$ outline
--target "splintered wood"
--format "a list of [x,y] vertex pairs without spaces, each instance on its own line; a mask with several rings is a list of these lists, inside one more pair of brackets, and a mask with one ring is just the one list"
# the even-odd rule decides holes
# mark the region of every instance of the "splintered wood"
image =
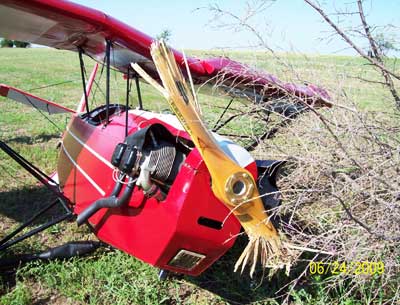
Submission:
[[212,189],[216,197],[228,207],[241,223],[249,238],[249,242],[235,265],[235,271],[240,269],[242,273],[246,266],[250,266],[250,276],[252,276],[259,261],[263,267],[269,267],[276,269],[290,266],[289,257],[289,250],[281,240],[277,231],[269,220],[259,195],[256,183],[250,172],[236,164],[220,147],[211,133],[206,127],[197,108],[197,101],[194,91],[190,89],[176,63],[174,56],[163,41],[153,43],[151,47],[151,54],[163,85],[161,86],[136,64],[132,64],[133,69],[158,90],[168,101],[172,109],[190,136],[196,147],[199,151],[210,173],[212,180]]

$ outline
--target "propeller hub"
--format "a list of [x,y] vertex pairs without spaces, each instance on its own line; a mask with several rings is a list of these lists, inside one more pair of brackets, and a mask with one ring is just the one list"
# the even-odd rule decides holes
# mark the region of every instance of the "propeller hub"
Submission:
[[245,172],[236,172],[229,177],[226,182],[225,187],[225,191],[229,201],[232,205],[236,205],[241,203],[251,198],[253,194],[254,190],[254,184],[253,180],[249,174]]

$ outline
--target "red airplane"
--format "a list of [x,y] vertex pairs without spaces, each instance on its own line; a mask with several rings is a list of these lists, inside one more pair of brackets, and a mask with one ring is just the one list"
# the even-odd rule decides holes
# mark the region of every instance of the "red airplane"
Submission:
[[[48,176],[2,141],[0,148],[21,165],[57,196],[57,200],[1,240],[0,252],[56,223],[77,216],[78,225],[86,223],[100,240],[163,270],[194,275],[198,275],[205,270],[231,247],[241,229],[241,223],[214,194],[210,182],[210,173],[201,155],[179,120],[173,115],[144,111],[140,90],[141,77],[131,67],[131,63],[136,63],[149,75],[160,82],[160,78],[150,53],[150,47],[155,39],[99,11],[66,1],[56,0],[1,0],[0,5],[0,37],[77,52],[81,68],[83,95],[75,111],[5,84],[0,85],[0,95],[28,105],[47,114],[70,113],[72,117],[63,135],[56,174]],[[313,85],[296,85],[282,82],[268,73],[253,70],[243,64],[224,58],[199,59],[188,57],[186,64],[182,53],[172,50],[176,62],[187,78],[190,74],[195,85],[223,83],[222,88],[235,97],[248,97],[286,116],[293,116],[307,108],[299,104],[289,107],[272,101],[291,95],[313,105],[329,105],[327,91]],[[275,173],[281,162],[264,160],[254,160],[247,150],[224,137],[213,133],[220,148],[241,167],[249,171],[256,181],[266,209],[276,206],[280,202],[270,193],[276,192]],[[31,255],[26,259],[64,257],[83,253],[96,248],[96,243],[72,243],[41,254]],[[117,70],[124,75],[127,84],[126,105],[112,104],[110,93],[110,69]],[[91,91],[99,65],[103,66],[106,74],[105,98],[104,105],[92,109],[90,105]],[[60,203],[67,212],[57,218],[18,237],[19,233],[47,210]],[[139,104],[137,109],[129,108],[129,96],[132,80],[137,88]],[[98,62],[87,80],[86,79],[83,54]]]

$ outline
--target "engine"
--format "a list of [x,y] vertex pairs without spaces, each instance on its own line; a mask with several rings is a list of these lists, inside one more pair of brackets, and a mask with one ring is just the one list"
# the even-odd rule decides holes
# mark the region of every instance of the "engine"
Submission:
[[127,137],[124,143],[119,143],[116,147],[113,154],[111,162],[122,174],[136,179],[136,185],[140,187],[146,196],[150,197],[154,197],[159,201],[164,200],[181,167],[185,160],[188,149],[184,147],[182,143],[173,143],[174,138],[168,130],[161,124],[154,124],[138,131]]

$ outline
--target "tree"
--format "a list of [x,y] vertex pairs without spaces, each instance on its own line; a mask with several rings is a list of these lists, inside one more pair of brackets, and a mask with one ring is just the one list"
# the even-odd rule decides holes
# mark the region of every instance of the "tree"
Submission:
[[0,43],[0,47],[3,48],[11,48],[15,46],[17,48],[25,48],[30,47],[30,43],[26,42],[18,41],[16,40],[2,39]]
[[[387,87],[391,94],[398,110],[400,110],[400,96],[394,80],[400,81],[400,75],[394,65],[393,68],[385,62],[383,50],[387,50],[387,48],[394,48],[394,44],[389,44],[385,36],[381,36],[381,41],[377,40],[377,36],[379,39],[379,33],[375,38],[372,32],[373,27],[367,22],[365,13],[364,12],[364,5],[362,0],[357,0],[357,9],[352,13],[359,16],[360,22],[359,29],[354,27],[349,30],[334,21],[329,15],[318,3],[311,0],[304,0],[307,4],[320,14],[324,20],[334,31],[338,35],[353,49],[379,72],[380,72],[383,78],[382,84]],[[351,33],[358,32],[369,45],[371,51],[365,53],[362,47],[352,39]],[[345,18],[349,13],[339,13],[340,16]]]
[[158,40],[162,39],[168,42],[170,39],[172,35],[172,31],[169,29],[164,29],[160,34],[156,36],[157,41]]
[[30,46],[30,43],[26,42],[23,42],[14,40],[14,46],[17,48],[26,48]]
[[374,38],[375,42],[376,42],[377,46],[380,50],[383,55],[387,55],[388,52],[393,51],[399,51],[400,49],[396,47],[396,41],[393,37],[389,37],[386,35],[382,33],[378,33]]
[[14,42],[11,40],[6,39],[2,39],[0,43],[0,47],[3,48],[12,48],[14,46]]

